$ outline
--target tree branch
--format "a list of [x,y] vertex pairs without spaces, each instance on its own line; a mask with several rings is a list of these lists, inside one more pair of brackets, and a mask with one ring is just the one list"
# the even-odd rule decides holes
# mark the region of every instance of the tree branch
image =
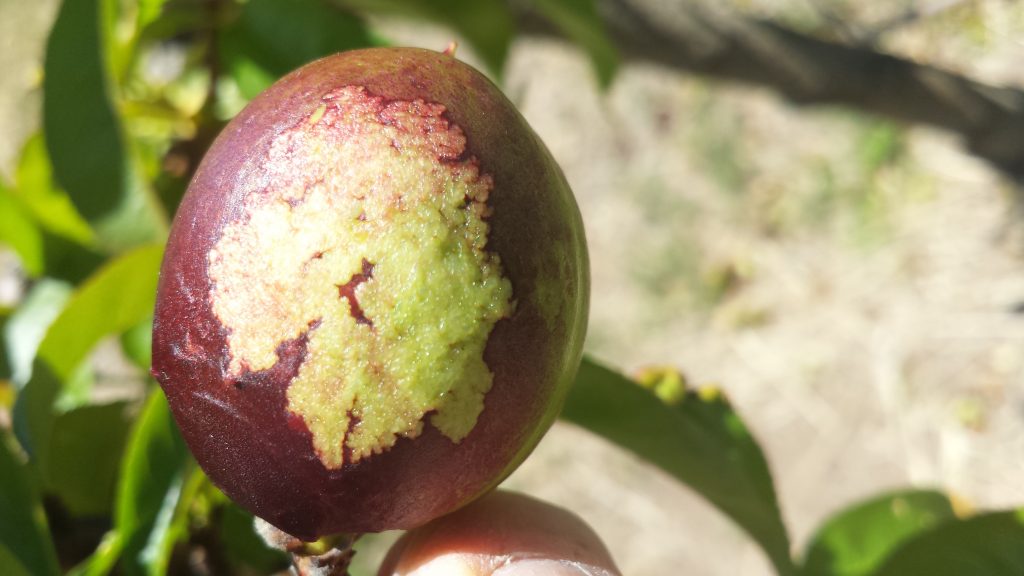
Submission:
[[849,106],[907,123],[931,125],[963,135],[969,149],[1020,181],[1024,179],[1024,92],[1018,89],[989,86],[945,70],[863,48],[828,42],[781,27],[773,23],[722,11],[696,1],[628,0],[596,0],[608,31],[626,59],[651,62],[677,70],[768,87],[799,104],[821,104]]

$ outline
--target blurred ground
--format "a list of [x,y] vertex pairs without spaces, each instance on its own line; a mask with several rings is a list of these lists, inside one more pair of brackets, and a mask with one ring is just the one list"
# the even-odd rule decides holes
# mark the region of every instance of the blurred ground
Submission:
[[[985,165],[967,156],[947,134],[905,128],[844,110],[797,108],[755,88],[720,85],[641,66],[625,69],[607,94],[598,93],[585,57],[567,45],[530,40],[514,45],[504,87],[559,160],[578,197],[589,236],[594,284],[588,350],[602,361],[630,372],[647,365],[677,365],[696,383],[718,383],[725,389],[762,443],[774,471],[782,506],[798,549],[827,514],[881,490],[909,485],[943,487],[977,508],[1024,504],[1024,288],[1024,214],[1014,207],[1014,192]],[[767,575],[771,571],[757,549],[717,512],[660,472],[570,426],[558,425],[507,485],[569,507],[588,520],[605,539],[627,575]],[[889,32],[883,47],[992,82],[1024,85],[1024,9],[1018,3],[986,0]],[[828,15],[795,1],[742,2],[744,8],[808,30],[828,24]],[[441,49],[451,36],[442,31],[389,22],[386,32],[401,43]],[[0,85],[1,134],[19,134],[32,105],[7,97],[7,85]],[[877,3],[836,13],[849,22],[877,22],[896,3]],[[15,71],[10,62],[23,58],[4,43],[0,69]],[[14,147],[4,140],[0,153],[6,169]]]

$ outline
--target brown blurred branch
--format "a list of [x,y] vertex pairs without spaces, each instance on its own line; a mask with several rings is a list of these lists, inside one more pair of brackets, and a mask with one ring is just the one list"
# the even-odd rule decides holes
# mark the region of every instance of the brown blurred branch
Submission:
[[596,0],[607,29],[626,60],[649,62],[677,70],[768,87],[797,103],[849,106],[907,123],[928,125],[950,130],[963,136],[970,150],[1019,180],[1024,180],[1024,93],[1020,89],[990,86],[952,72],[860,47],[825,41],[764,21],[713,7],[711,2],[675,0]]

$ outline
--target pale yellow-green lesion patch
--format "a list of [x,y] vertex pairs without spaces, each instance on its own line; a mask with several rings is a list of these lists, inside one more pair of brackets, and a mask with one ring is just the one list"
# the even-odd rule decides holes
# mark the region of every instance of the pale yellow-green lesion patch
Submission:
[[420,435],[428,412],[431,424],[455,443],[464,438],[475,425],[493,379],[482,354],[493,324],[513,311],[511,287],[496,255],[487,251],[487,197],[492,186],[491,177],[481,173],[473,158],[462,158],[466,138],[444,118],[442,106],[421,102],[386,102],[357,87],[345,87],[324,96],[324,104],[273,142],[266,165],[270,174],[265,187],[246,196],[242,217],[227,226],[208,259],[213,311],[228,330],[231,374],[270,369],[277,361],[278,345],[307,334],[306,356],[287,391],[288,409],[304,420],[323,465],[333,469],[388,449],[400,438]]

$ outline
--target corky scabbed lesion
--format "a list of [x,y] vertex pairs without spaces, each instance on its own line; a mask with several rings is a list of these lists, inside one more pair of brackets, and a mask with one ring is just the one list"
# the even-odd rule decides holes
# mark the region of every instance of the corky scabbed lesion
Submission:
[[302,419],[312,434],[313,445],[324,467],[334,469],[388,449],[401,437],[418,437],[428,414],[432,425],[456,443],[473,429],[493,380],[482,354],[493,325],[513,311],[512,290],[496,254],[487,251],[487,199],[494,182],[465,151],[465,135],[445,117],[443,105],[419,101],[386,101],[352,85],[329,92],[311,115],[273,140],[265,166],[267,187],[246,196],[242,216],[227,226],[208,257],[212,310],[228,331],[229,372],[235,376],[272,367],[278,360],[275,350],[283,342],[307,334],[306,357],[287,389],[288,410]]

